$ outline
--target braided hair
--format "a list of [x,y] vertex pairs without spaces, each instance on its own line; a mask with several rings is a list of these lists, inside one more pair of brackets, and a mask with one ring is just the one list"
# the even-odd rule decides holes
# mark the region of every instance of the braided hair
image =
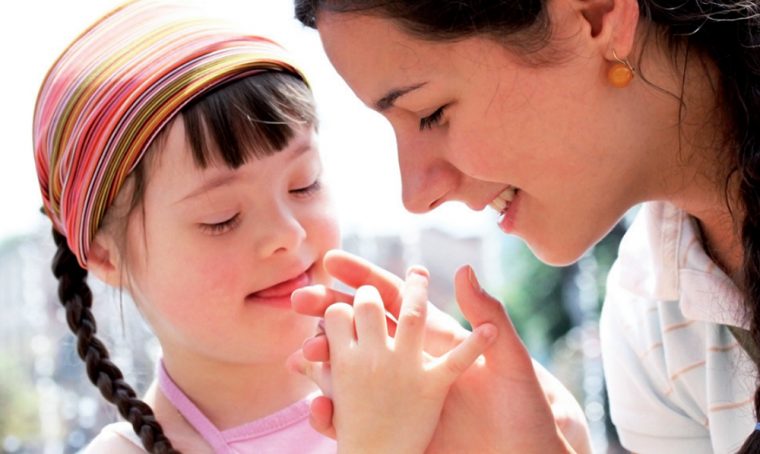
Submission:
[[106,347],[96,335],[97,327],[91,308],[92,302],[92,293],[86,281],[88,272],[79,265],[76,257],[67,244],[65,236],[53,229],[53,238],[57,248],[52,264],[52,272],[58,280],[58,296],[66,312],[67,324],[77,338],[77,353],[86,364],[86,371],[89,379],[97,387],[104,398],[116,406],[120,414],[131,423],[134,431],[140,438],[146,451],[157,454],[168,454],[179,453],[172,445],[148,404],[137,398],[134,389],[125,382],[121,370],[111,361]]
[[[283,150],[295,134],[297,128],[303,125],[316,126],[317,120],[313,97],[305,83],[298,77],[288,73],[265,71],[219,87],[187,104],[178,115],[185,123],[185,134],[190,147],[190,158],[202,169],[217,161],[231,168],[237,168],[252,159],[260,159]],[[167,437],[149,405],[137,398],[134,390],[124,380],[122,372],[110,359],[108,351],[102,341],[96,337],[96,322],[91,311],[92,294],[86,280],[88,273],[81,265],[62,234],[53,228],[53,236],[57,249],[52,264],[53,273],[59,282],[58,295],[65,310],[68,325],[77,338],[77,353],[85,363],[88,378],[100,391],[104,398],[117,407],[120,414],[130,423],[148,452],[159,454],[178,453]],[[127,218],[142,202],[145,186],[144,170],[164,141],[165,128],[154,140],[148,153],[131,173],[131,198],[126,213]],[[109,212],[104,226],[114,223],[116,214]],[[119,222],[120,230],[116,234],[123,237],[125,222]],[[120,241],[119,248],[125,248],[124,242]],[[227,109],[234,104],[238,109]]]

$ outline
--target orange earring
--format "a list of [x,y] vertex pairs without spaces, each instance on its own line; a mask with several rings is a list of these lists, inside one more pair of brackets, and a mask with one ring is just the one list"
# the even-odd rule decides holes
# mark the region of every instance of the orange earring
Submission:
[[611,85],[616,88],[625,88],[633,78],[635,73],[634,69],[628,61],[618,57],[613,49],[612,53],[616,61],[609,69],[607,75]]

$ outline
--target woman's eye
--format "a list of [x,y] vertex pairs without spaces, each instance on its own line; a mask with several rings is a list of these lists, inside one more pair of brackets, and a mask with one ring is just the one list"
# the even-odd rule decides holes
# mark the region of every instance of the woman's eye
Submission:
[[290,190],[290,193],[298,196],[308,196],[320,190],[321,188],[321,181],[318,179],[311,184],[305,187],[299,188],[294,189]]
[[200,224],[201,229],[206,233],[213,235],[218,235],[229,232],[236,227],[240,222],[240,214],[238,213],[230,218],[221,222],[215,223],[204,223]]
[[434,112],[428,116],[420,119],[419,129],[422,131],[426,129],[431,129],[439,124],[443,116],[444,111],[446,106],[442,106]]

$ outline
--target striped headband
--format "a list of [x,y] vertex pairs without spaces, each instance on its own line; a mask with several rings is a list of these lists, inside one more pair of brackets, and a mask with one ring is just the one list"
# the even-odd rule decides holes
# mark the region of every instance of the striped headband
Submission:
[[128,175],[137,165],[154,137],[187,103],[221,84],[262,71],[286,71],[306,80],[281,47],[269,39],[245,34],[220,21],[203,17],[199,12],[178,3],[148,0],[128,3],[99,20],[70,45],[48,72],[39,93],[35,110],[33,129],[36,166],[45,211],[58,231],[63,234],[82,267],[86,268],[89,248],[107,210],[114,200]]

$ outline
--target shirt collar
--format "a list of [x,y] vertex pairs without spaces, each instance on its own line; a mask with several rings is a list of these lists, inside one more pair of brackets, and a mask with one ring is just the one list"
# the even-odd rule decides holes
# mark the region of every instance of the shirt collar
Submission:
[[625,272],[632,268],[632,281],[628,282],[635,292],[659,300],[679,301],[681,312],[690,319],[747,328],[749,324],[745,314],[741,292],[730,279],[704,251],[695,221],[690,215],[671,204],[660,202],[645,203],[621,244],[620,258],[625,265]]

